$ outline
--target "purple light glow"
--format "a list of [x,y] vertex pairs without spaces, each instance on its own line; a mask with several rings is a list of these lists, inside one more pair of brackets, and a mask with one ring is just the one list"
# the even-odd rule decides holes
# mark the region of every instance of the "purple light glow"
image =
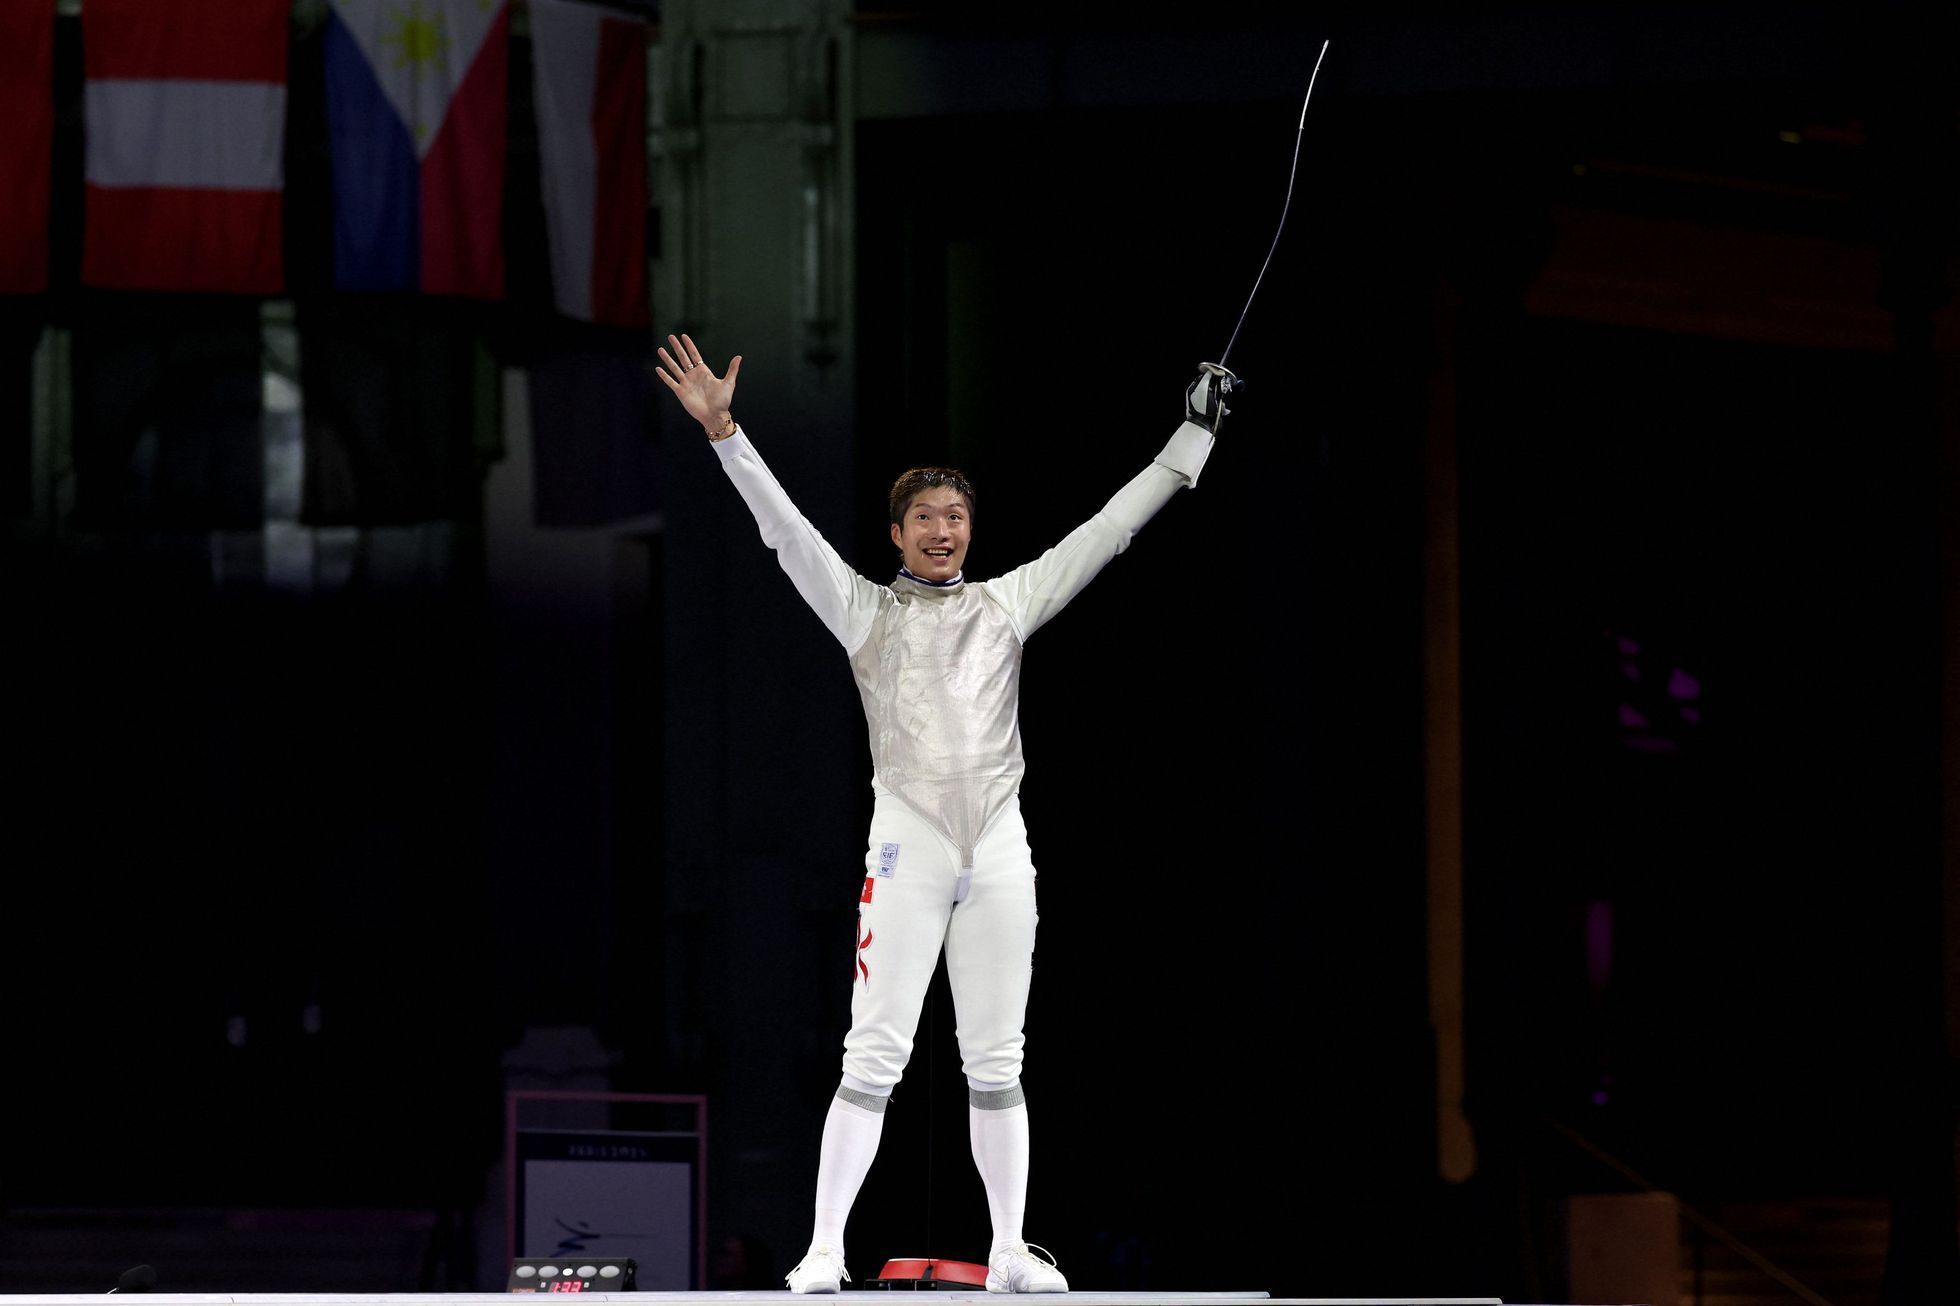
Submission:
[[1700,690],[1699,680],[1679,668],[1671,670],[1667,691],[1670,696],[1680,701],[1691,701],[1698,698]]
[[1641,680],[1641,674],[1636,663],[1629,661],[1623,661],[1620,666],[1621,673],[1629,680],[1637,681]]
[[1630,705],[1622,702],[1619,706],[1619,717],[1621,725],[1626,729],[1635,730],[1644,730],[1649,728],[1649,723],[1647,719]]
[[1614,937],[1614,915],[1612,901],[1601,899],[1590,902],[1587,907],[1585,925],[1587,967],[1589,984],[1595,992],[1603,990],[1611,980]]

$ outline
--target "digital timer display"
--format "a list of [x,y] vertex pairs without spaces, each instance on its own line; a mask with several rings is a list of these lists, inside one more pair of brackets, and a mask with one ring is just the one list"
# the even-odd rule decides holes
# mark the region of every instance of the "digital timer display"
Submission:
[[521,1258],[514,1262],[507,1290],[516,1293],[571,1293],[598,1292],[603,1290],[634,1291],[636,1264],[632,1258]]

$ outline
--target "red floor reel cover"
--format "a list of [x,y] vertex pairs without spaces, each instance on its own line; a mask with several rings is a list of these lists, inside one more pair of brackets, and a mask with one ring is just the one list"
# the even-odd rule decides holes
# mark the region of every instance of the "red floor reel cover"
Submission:
[[933,1290],[942,1286],[951,1289],[984,1288],[988,1272],[986,1266],[962,1261],[918,1258],[896,1258],[887,1261],[878,1277],[867,1282],[867,1287],[925,1290]]

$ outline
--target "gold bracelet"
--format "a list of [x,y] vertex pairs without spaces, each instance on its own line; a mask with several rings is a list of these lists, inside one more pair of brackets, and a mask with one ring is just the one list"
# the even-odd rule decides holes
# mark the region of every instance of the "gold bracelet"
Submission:
[[719,442],[732,436],[739,426],[731,416],[728,420],[725,428],[717,433],[711,433],[707,436],[711,442]]

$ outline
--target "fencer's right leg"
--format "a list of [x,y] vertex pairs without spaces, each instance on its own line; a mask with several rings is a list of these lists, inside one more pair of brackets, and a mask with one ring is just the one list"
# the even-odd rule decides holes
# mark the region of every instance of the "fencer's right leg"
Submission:
[[888,1100],[908,1061],[923,1001],[937,964],[954,903],[959,857],[943,838],[894,799],[881,797],[874,810],[853,960],[852,1027],[846,1038],[843,1079],[827,1113],[820,1159],[815,1216],[810,1250],[788,1278],[792,1292],[836,1292],[848,1276],[844,1270],[844,1235],[849,1213],[876,1151]]
[[785,1279],[792,1293],[836,1293],[849,1278],[844,1261],[844,1234],[850,1210],[876,1153],[891,1092],[846,1077],[833,1098],[826,1116],[820,1151],[813,1232],[809,1251]]
[[858,910],[858,928],[853,970],[852,1023],[845,1041],[843,1070],[847,1082],[854,1081],[886,1092],[898,1082],[909,1060],[922,1006],[945,944],[959,886],[960,851],[895,797],[880,794],[874,808]]

